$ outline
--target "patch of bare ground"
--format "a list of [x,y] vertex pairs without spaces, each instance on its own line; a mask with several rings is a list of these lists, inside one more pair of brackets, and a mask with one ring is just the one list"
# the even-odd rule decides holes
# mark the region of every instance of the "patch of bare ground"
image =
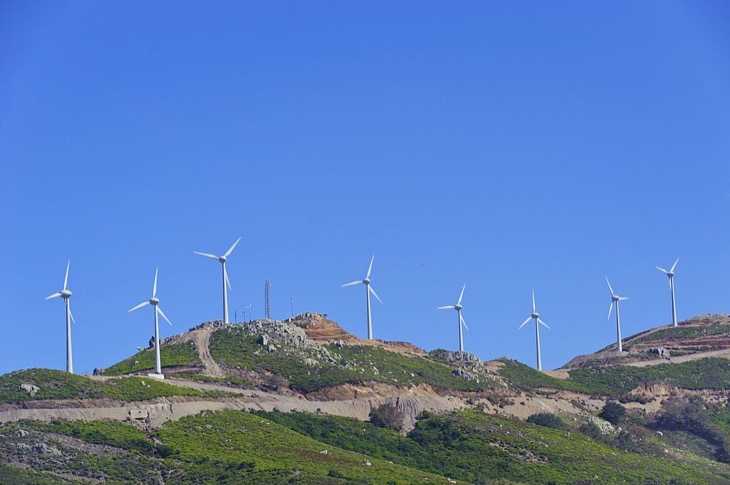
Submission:
[[308,338],[320,344],[328,344],[338,342],[349,345],[368,345],[385,349],[403,354],[423,356],[428,355],[425,351],[407,342],[390,342],[376,339],[370,340],[364,340],[346,331],[335,322],[327,319],[326,315],[308,312],[297,315],[285,321],[303,328]]

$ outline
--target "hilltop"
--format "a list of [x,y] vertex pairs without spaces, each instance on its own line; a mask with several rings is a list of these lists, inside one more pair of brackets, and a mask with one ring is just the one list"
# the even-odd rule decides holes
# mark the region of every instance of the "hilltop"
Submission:
[[496,480],[532,483],[727,483],[730,479],[730,359],[730,315],[705,315],[682,322],[678,328],[660,327],[627,338],[620,357],[611,345],[593,354],[577,357],[557,372],[539,372],[508,357],[485,363],[472,354],[419,348],[409,343],[358,339],[322,314],[305,313],[284,321],[258,320],[241,325],[210,321],[161,342],[164,382],[145,376],[154,366],[154,349],[146,349],[89,377],[42,369],[23,370],[0,376],[0,471],[0,481],[17,483],[72,482],[77,479],[151,483],[256,482],[349,483],[444,483],[454,480],[481,484]]

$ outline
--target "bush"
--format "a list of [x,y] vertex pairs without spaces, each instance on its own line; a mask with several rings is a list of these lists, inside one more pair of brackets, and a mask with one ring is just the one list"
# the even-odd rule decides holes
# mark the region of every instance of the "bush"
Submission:
[[567,427],[565,423],[561,418],[554,414],[550,413],[539,413],[531,415],[527,418],[527,422],[541,426],[553,428],[558,429],[566,429]]
[[387,428],[399,432],[403,429],[405,418],[405,414],[394,405],[386,403],[376,408],[373,408],[369,414],[370,422],[377,426]]
[[621,404],[613,402],[607,402],[599,414],[599,417],[609,422],[614,425],[618,425],[624,417],[626,413],[626,410]]

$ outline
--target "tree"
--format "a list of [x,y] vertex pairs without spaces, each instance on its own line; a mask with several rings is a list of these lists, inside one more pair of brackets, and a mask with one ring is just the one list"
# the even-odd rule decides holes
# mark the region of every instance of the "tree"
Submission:
[[370,421],[374,425],[400,432],[403,428],[405,420],[405,414],[394,405],[387,403],[372,409],[369,415]]
[[626,410],[621,404],[613,402],[607,402],[599,414],[598,416],[614,425],[618,425],[621,420],[623,419],[626,413]]

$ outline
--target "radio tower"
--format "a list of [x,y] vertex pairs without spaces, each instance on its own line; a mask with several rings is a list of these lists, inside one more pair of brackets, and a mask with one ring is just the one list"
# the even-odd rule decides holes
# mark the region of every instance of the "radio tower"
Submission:
[[270,283],[268,279],[267,279],[265,283],[265,315],[267,319],[271,319],[270,295]]

